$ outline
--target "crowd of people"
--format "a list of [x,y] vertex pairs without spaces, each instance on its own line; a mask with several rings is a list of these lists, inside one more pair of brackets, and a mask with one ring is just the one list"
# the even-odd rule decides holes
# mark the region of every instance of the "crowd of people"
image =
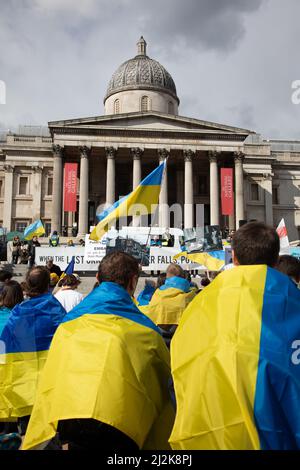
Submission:
[[[85,298],[78,290],[79,276],[65,274],[49,260],[45,267],[35,266],[29,270],[22,286],[12,279],[11,273],[0,271],[0,342],[5,345],[6,361],[0,365],[0,419],[3,423],[2,435],[15,431],[23,436],[23,449],[62,449],[66,444],[69,450],[131,451],[141,449],[300,449],[300,415],[297,410],[300,394],[300,371],[291,358],[295,341],[300,340],[300,289],[300,260],[288,255],[279,256],[279,240],[276,230],[262,223],[252,222],[241,227],[232,237],[233,268],[203,278],[199,288],[179,265],[171,263],[165,273],[155,280],[146,280],[144,290],[135,298],[135,292],[140,273],[139,263],[128,254],[116,251],[105,256],[99,266],[96,285]],[[51,275],[57,282],[51,286]]]

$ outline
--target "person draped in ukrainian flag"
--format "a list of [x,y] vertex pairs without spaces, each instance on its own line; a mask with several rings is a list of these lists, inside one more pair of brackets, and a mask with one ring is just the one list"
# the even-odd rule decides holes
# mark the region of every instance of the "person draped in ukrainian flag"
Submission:
[[166,273],[166,279],[163,285],[158,288],[153,295],[148,305],[142,306],[140,304],[139,309],[153,321],[157,325],[164,330],[168,330],[178,325],[181,317],[185,309],[197,293],[196,289],[192,287],[190,281],[186,277],[184,271],[179,264],[171,263],[168,267]]
[[300,449],[300,349],[299,345],[300,333],[300,291],[290,278],[275,269],[279,253],[279,238],[275,230],[262,223],[254,222],[245,225],[236,232],[232,241],[234,269],[222,273],[193,300],[184,313],[171,343],[172,370],[177,406],[176,420],[169,440],[173,449],[268,450]]
[[137,261],[130,255],[116,251],[105,256],[99,266],[97,277],[99,284],[82,302],[69,313],[57,330],[52,342],[47,361],[39,385],[37,396],[22,449],[41,448],[58,430],[61,441],[69,443],[69,450],[83,450],[94,449],[108,451],[134,450],[139,448],[162,449],[169,448],[168,440],[174,420],[174,412],[169,392],[170,375],[169,352],[157,328],[148,317],[144,316],[133,303],[132,298],[139,276],[139,266]]
[[38,266],[31,269],[26,276],[25,286],[26,294],[29,298],[14,307],[0,337],[0,421],[7,421],[19,418],[25,429],[32,410],[35,398],[38,380],[46,359],[48,351],[54,332],[63,319],[66,312],[59,302],[48,292],[50,276],[49,272],[46,268]]

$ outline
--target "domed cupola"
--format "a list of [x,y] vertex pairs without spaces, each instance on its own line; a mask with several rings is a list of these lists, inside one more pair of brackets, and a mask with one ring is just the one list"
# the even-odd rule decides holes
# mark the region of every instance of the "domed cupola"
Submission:
[[110,80],[104,102],[106,114],[116,114],[123,113],[156,111],[171,114],[178,114],[179,99],[177,96],[175,83],[167,70],[158,62],[148,57],[146,53],[146,48],[147,44],[142,36],[137,44],[138,48],[138,52],[136,56],[120,65]]

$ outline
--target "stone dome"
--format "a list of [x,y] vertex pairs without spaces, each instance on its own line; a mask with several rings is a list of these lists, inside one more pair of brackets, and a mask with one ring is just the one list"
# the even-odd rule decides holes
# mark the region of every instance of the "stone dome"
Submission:
[[116,70],[111,79],[108,86],[106,95],[104,99],[104,103],[113,94],[130,90],[149,90],[166,93],[172,97],[179,105],[179,100],[177,96],[175,83],[167,70],[158,62],[150,58],[146,54],[146,42],[142,36],[138,43],[138,54],[133,58],[126,61]]

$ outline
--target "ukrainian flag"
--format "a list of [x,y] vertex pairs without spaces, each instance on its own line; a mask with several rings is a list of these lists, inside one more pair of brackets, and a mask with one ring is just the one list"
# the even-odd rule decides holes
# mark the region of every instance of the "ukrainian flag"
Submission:
[[154,212],[158,203],[162,180],[166,164],[165,160],[151,173],[147,176],[133,192],[117,201],[110,207],[101,213],[98,217],[100,221],[90,234],[90,239],[97,241],[101,239],[108,230],[109,226],[113,225],[118,218],[129,216],[151,214]]
[[24,236],[25,240],[33,240],[31,239],[35,236],[39,237],[45,234],[45,230],[41,220],[37,220],[26,228],[24,231]]
[[183,312],[196,294],[196,290],[190,286],[190,282],[183,278],[174,276],[165,280],[165,284],[163,285],[155,291],[149,304],[145,306],[139,306],[139,309],[153,321],[157,325],[171,325],[178,324]]
[[174,420],[174,414],[168,390],[168,383],[170,379],[169,352],[156,326],[138,310],[127,291],[117,284],[110,282],[103,282],[65,317],[65,321],[59,327],[53,339],[46,364],[40,382],[36,400],[26,434],[23,449],[30,449],[52,438],[55,434],[59,420],[92,418],[116,428],[134,440],[140,448],[163,449],[168,448],[168,440]]
[[300,350],[299,346],[300,332],[300,291],[286,275],[264,265],[251,266],[240,266],[222,273],[198,295],[185,311],[171,343],[172,370],[177,404],[177,414],[170,440],[173,449],[195,449],[284,450],[300,448]]
[[1,348],[0,359],[0,421],[18,417],[30,415],[35,398],[38,379],[46,359],[53,334],[66,313],[57,299],[50,294],[45,294],[23,302],[15,307],[12,311],[8,321],[4,328],[0,337]]
[[216,251],[204,252],[192,253],[182,252],[174,256],[173,259],[175,260],[183,256],[193,262],[206,267],[209,271],[218,271],[224,267],[225,263],[225,250],[214,250]]

